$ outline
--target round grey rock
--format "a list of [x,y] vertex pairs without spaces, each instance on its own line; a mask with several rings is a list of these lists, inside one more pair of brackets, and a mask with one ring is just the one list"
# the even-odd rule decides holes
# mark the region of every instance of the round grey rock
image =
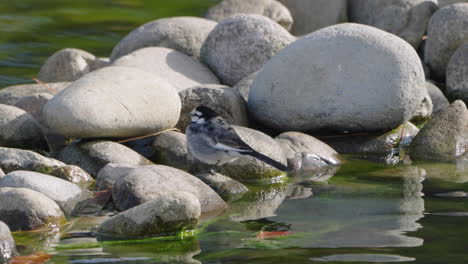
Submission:
[[115,182],[119,179],[126,176],[134,169],[141,166],[131,165],[119,164],[109,163],[101,169],[99,171],[96,178],[96,183],[95,187],[96,191],[100,191],[113,188]]
[[53,95],[49,93],[39,93],[23,97],[18,100],[15,105],[17,107],[24,110],[25,111],[32,115],[36,121],[38,121],[41,125],[45,123],[43,119],[43,115],[42,114],[43,108],[48,101],[53,98]]
[[0,147],[0,168],[6,172],[9,172],[19,170],[27,170],[41,172],[48,172],[57,168],[62,167],[67,165],[60,161],[50,158],[45,157],[35,152],[26,150],[10,148],[6,148]]
[[155,160],[156,163],[165,165],[169,166],[183,170],[188,170],[189,168],[187,141],[185,134],[175,131],[169,131],[160,134],[156,136],[152,144],[156,159]]
[[8,105],[0,104],[0,146],[7,147],[26,148],[43,149],[47,149],[47,143],[43,132],[39,124],[32,115],[19,108]]
[[291,32],[295,35],[304,35],[325,27],[336,24],[348,22],[347,9],[347,0],[335,0],[331,1],[327,0],[280,0],[290,11],[293,17],[294,23]]
[[75,165],[81,168],[91,175],[94,176],[98,174],[99,170],[109,163],[133,165],[137,166],[142,165],[151,165],[153,163],[135,151],[121,144],[110,141],[99,140],[90,142],[82,141],[75,142],[69,145],[57,154],[57,159],[71,165]]
[[230,16],[241,13],[246,14],[256,14],[265,16],[271,19],[279,24],[289,31],[291,28],[293,23],[293,19],[288,9],[284,5],[279,2],[275,0],[258,0],[254,1],[234,0],[225,0],[210,8],[206,13],[205,18],[217,21],[219,22]]
[[188,228],[194,228],[198,222],[201,212],[200,202],[193,194],[185,192],[174,192],[162,194],[147,202],[112,217],[101,223],[97,229],[97,235],[99,240],[114,239],[123,239],[172,234]]
[[348,23],[328,27],[310,34],[296,41],[266,63],[257,76],[250,88],[248,104],[249,112],[262,124],[281,131],[297,131],[301,132],[323,130],[330,131],[367,131],[392,129],[409,120],[427,93],[423,69],[419,58],[413,47],[394,35],[369,26]]
[[138,49],[146,47],[157,46],[170,48],[194,57],[199,59],[201,47],[206,38],[216,25],[216,22],[206,19],[194,17],[174,17],[155,20],[145,24],[135,29],[122,39],[114,48],[110,57],[111,61],[113,61],[120,57],[128,54]]
[[214,85],[206,84],[187,89],[179,93],[182,105],[181,116],[176,126],[179,130],[184,131],[191,121],[190,116],[190,112],[200,105],[204,105],[214,110],[230,124],[242,126],[248,126],[249,120],[248,122],[247,106],[245,101],[239,93],[234,89],[230,87],[221,85]]
[[42,193],[30,189],[22,188],[6,188],[0,188],[0,212],[0,220],[6,223],[12,231],[27,230],[32,230],[44,227],[57,226],[63,224],[65,221],[65,217],[59,206],[51,199]]
[[460,99],[464,101],[465,103],[468,102],[468,44],[466,44],[457,49],[451,58],[447,66],[446,79],[446,93],[448,97],[452,100]]
[[16,255],[16,247],[15,242],[11,234],[11,232],[8,226],[4,223],[0,221],[0,262],[9,260],[11,258]]
[[260,69],[263,64],[295,39],[292,35],[279,25],[265,16],[240,14],[229,17],[219,23],[208,36],[203,45],[201,51],[201,59],[220,79],[222,83],[231,86],[235,84],[246,76]]
[[172,49],[161,47],[150,47],[137,50],[116,60],[112,65],[115,66],[124,66],[137,68],[151,73],[160,78],[165,80],[174,86],[178,92],[191,87],[206,83],[210,83],[215,84],[220,83],[218,79],[207,67],[188,55]]
[[[282,148],[288,161],[288,166],[292,167],[293,163],[298,156],[298,153],[301,158],[300,164],[303,169],[333,165],[337,165],[341,164],[341,159],[338,153],[332,148],[323,142],[312,136],[298,132],[285,132],[274,138]],[[315,155],[315,159],[310,158]]]
[[88,195],[86,192],[76,185],[67,181],[41,173],[28,171],[16,171],[6,174],[4,177],[0,178],[0,187],[27,188],[42,193],[57,203],[65,214],[69,216],[71,211],[78,201]]
[[45,83],[46,86],[39,84],[24,84],[5,87],[0,90],[0,104],[14,105],[21,99],[27,96],[31,96],[37,94],[44,94],[42,93],[54,94],[59,92],[72,83],[68,82],[59,82],[57,83]]
[[468,42],[468,3],[461,3],[447,6],[438,10],[431,18],[429,22],[426,42],[424,52],[424,60],[431,70],[431,76],[443,80],[445,77],[447,66],[451,57],[458,48]]
[[433,114],[437,113],[444,109],[445,108],[450,105],[450,104],[448,100],[442,92],[436,85],[429,81],[426,81],[426,86],[429,95],[433,104]]
[[418,161],[440,161],[451,162],[455,161],[468,151],[468,111],[465,104],[463,101],[457,100],[434,116],[430,121],[428,121],[411,143],[409,153],[412,159]]
[[196,176],[209,186],[221,196],[227,202],[236,200],[242,197],[245,193],[249,191],[247,187],[241,183],[231,178],[218,173],[204,173]]
[[38,79],[44,82],[57,82],[72,81],[76,80],[93,70],[89,64],[97,58],[92,54],[83,50],[70,48],[66,48],[58,51],[48,58],[41,68],[39,72]]
[[[156,198],[169,192],[188,192],[196,196],[200,202],[202,213],[211,213],[224,210],[226,205],[220,196],[204,183],[196,177],[185,172],[171,167],[160,165],[152,165],[137,168],[130,170],[127,175],[116,180],[114,184],[112,192],[114,201],[116,206],[119,210],[126,210]],[[114,169],[119,170],[119,168]]]
[[133,137],[145,135],[173,127],[178,121],[181,107],[180,100],[175,88],[167,82],[151,74],[138,69],[127,67],[114,66],[101,69],[88,74],[74,83],[58,94],[45,105],[43,113],[46,123],[55,130],[68,137],[86,138],[107,137]]
[[432,0],[354,0],[349,2],[349,16],[350,21],[376,27],[401,37],[417,49],[420,45],[427,29],[427,25],[432,15],[438,8],[436,3]]

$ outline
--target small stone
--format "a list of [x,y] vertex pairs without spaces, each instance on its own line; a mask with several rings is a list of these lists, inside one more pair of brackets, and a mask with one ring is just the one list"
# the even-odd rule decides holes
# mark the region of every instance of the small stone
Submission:
[[156,136],[153,143],[153,147],[155,155],[155,162],[165,165],[177,168],[183,170],[188,170],[189,166],[188,156],[187,141],[186,136],[182,133],[174,131],[169,131],[160,134]]
[[201,213],[200,204],[197,198],[192,194],[185,192],[172,192],[152,198],[152,200],[137,206],[108,219],[99,225],[97,231],[97,235],[99,240],[136,238],[175,233],[188,228],[194,228],[198,222]]
[[442,92],[436,85],[429,81],[426,81],[426,86],[429,95],[433,104],[433,114],[435,114],[439,112],[449,106],[450,104],[448,100]]
[[39,192],[24,188],[12,188],[2,187],[0,190],[0,214],[0,220],[6,223],[12,231],[27,230],[32,230],[44,227],[58,226],[65,222],[65,217],[59,206],[51,199],[45,195]]
[[0,147],[0,168],[6,172],[10,172],[18,170],[27,170],[45,173],[47,173],[57,168],[62,167],[67,165],[60,161],[50,158],[45,157],[39,154],[32,151],[10,148],[6,148]]
[[231,178],[218,173],[207,173],[203,174],[200,174],[196,176],[209,186],[217,193],[227,202],[236,200],[242,197],[245,193],[249,191],[247,187],[241,183]]
[[88,173],[79,167],[77,166],[72,165],[68,165],[52,170],[49,174],[49,175],[57,177],[75,184],[80,187],[84,189],[90,189],[92,185],[93,186],[95,181],[94,180]]
[[[46,83],[45,86],[41,84],[24,84],[5,87],[0,90],[0,104],[14,105],[21,99],[28,96],[33,96],[37,94],[41,94],[46,93],[52,95],[59,92],[72,83],[68,82],[59,82],[57,83]],[[49,86],[50,90],[47,88]]]
[[6,261],[5,262],[6,264],[8,260],[16,255],[16,249],[15,242],[11,234],[9,227],[4,223],[0,221],[0,262]]

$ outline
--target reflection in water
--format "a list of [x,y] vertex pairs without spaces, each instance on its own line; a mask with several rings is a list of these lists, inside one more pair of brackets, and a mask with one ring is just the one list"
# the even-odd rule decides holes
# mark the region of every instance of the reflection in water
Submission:
[[396,255],[380,254],[342,254],[340,255],[333,255],[320,258],[314,258],[311,260],[317,261],[330,262],[330,261],[359,262],[403,262],[414,261],[416,258],[410,258]]

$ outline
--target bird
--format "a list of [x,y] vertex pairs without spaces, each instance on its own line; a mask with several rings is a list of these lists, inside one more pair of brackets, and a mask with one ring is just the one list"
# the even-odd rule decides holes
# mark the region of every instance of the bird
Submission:
[[288,167],[281,163],[269,157],[258,152],[244,142],[231,125],[230,125],[215,111],[204,105],[198,105],[191,113],[191,122],[186,129],[186,133],[188,150],[192,153],[195,158],[211,165],[221,166],[231,162],[239,158],[254,158],[272,166],[279,170],[284,172],[288,171]]

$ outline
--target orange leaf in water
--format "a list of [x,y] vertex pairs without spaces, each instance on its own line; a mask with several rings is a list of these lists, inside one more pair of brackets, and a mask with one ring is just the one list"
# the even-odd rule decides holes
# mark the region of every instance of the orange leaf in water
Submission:
[[276,237],[287,236],[292,234],[292,232],[288,231],[262,231],[258,233],[256,237],[257,239],[272,238]]
[[39,252],[34,254],[23,256],[21,256],[15,257],[9,261],[9,264],[40,264],[44,263],[52,258],[52,255],[44,253]]

